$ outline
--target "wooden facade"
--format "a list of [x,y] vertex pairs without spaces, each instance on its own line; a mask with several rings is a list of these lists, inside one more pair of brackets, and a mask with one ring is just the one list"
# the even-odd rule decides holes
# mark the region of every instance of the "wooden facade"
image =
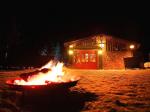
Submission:
[[[96,35],[81,39],[69,42],[64,43],[65,48],[68,53],[69,60],[68,60],[71,65],[75,68],[92,69],[123,69],[125,68],[124,63],[124,58],[131,57],[133,57],[133,51],[134,51],[139,48],[139,44],[138,43],[125,40],[110,36],[102,34],[98,35]],[[134,45],[134,48],[132,49],[131,50],[130,45]]]

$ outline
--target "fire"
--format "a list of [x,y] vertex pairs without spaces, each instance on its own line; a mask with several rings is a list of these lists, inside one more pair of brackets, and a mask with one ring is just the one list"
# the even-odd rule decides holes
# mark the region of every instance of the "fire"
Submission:
[[34,75],[27,77],[27,81],[22,79],[20,80],[15,80],[14,83],[16,85],[45,85],[49,84],[53,82],[67,82],[68,80],[72,80],[74,79],[69,79],[65,77],[65,72],[63,70],[63,63],[51,61],[49,62],[38,70],[42,70],[45,69],[48,71],[44,72],[40,72]]

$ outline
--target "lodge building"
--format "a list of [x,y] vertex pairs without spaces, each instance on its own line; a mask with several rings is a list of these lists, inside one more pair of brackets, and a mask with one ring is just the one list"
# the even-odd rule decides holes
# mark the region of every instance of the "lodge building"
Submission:
[[140,44],[136,42],[129,41],[111,36],[103,34],[99,34],[99,35],[90,36],[85,38],[79,39],[77,40],[64,43],[68,56],[68,61],[71,65],[71,66],[75,68],[88,69],[123,69],[125,68],[124,59],[129,57],[133,57],[134,56],[133,52],[134,52],[139,48]]

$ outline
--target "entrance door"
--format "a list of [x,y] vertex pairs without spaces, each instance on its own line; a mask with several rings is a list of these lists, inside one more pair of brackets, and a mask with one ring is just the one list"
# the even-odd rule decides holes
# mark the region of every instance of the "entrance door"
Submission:
[[89,69],[97,69],[97,54],[96,50],[76,50],[75,52],[74,50],[73,63],[74,67],[78,68]]

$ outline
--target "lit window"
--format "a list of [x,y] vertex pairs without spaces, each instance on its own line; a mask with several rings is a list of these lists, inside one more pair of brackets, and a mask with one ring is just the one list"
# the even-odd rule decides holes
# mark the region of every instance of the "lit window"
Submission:
[[85,62],[85,58],[83,53],[82,56],[82,62]]
[[88,62],[88,54],[86,52],[85,57],[85,62]]
[[74,55],[73,58],[73,62],[76,63],[76,55]]
[[78,52],[77,56],[77,60],[76,63],[80,63],[81,62],[80,58],[80,54]]
[[96,62],[96,55],[94,54],[90,54],[90,62]]

